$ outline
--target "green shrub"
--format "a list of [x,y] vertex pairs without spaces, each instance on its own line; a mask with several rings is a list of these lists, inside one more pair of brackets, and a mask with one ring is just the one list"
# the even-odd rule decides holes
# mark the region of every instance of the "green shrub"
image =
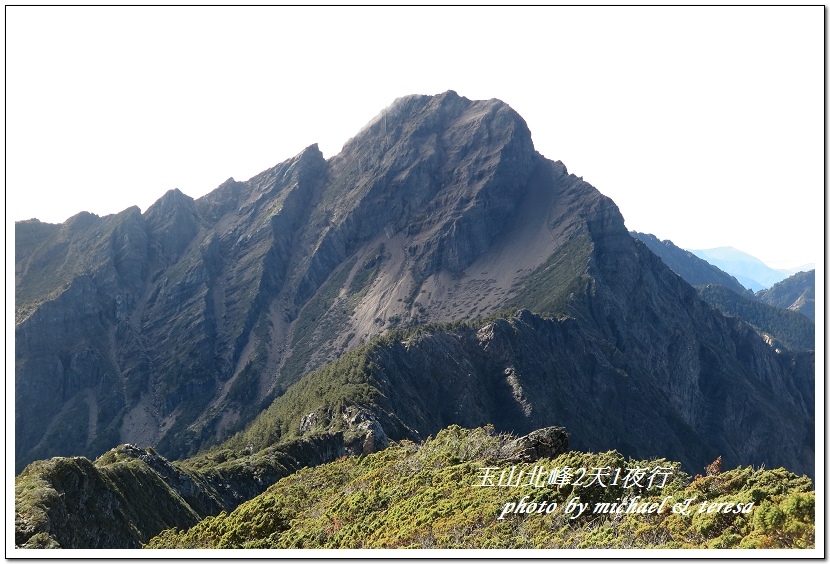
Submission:
[[[483,467],[508,467],[518,464],[504,461],[509,436],[494,434],[492,427],[468,430],[453,425],[419,445],[405,440],[370,456],[346,458],[288,476],[231,513],[207,519],[185,532],[168,531],[152,540],[150,547],[293,548],[788,548],[814,548],[815,497],[810,480],[782,470],[740,468],[692,480],[677,463],[664,460],[630,460],[615,451],[596,453],[573,452],[519,466],[529,471],[534,465],[549,468],[612,468],[659,467],[672,469],[664,488],[622,487],[621,482],[596,488],[543,483],[539,488],[478,487]],[[596,503],[610,502],[636,494],[648,508],[667,499],[663,513],[592,513]],[[525,496],[528,503],[558,503],[552,513],[502,513],[504,508]],[[576,495],[591,508],[574,520],[561,508]],[[741,504],[748,512],[698,511],[704,501],[708,504]],[[694,497],[687,514],[673,513],[668,507]]]

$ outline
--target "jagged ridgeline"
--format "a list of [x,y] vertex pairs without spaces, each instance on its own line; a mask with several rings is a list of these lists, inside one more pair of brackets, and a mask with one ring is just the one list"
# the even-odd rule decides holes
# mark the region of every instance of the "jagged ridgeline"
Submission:
[[812,475],[814,468],[814,352],[780,350],[766,343],[750,325],[716,311],[642,243],[631,237],[615,204],[583,180],[535,151],[527,124],[509,106],[498,100],[474,101],[450,93],[399,98],[327,161],[315,146],[243,183],[231,179],[196,201],[173,189],[143,213],[136,207],[106,218],[82,213],[57,226],[33,220],[16,223],[15,464],[18,472],[35,459],[81,455],[94,458],[124,442],[150,446],[169,460],[207,451],[224,459],[253,455],[261,448],[280,448],[288,442],[342,431],[345,453],[369,453],[397,440],[422,440],[453,424],[521,433],[555,424],[568,427],[574,447],[594,451],[616,449],[628,456],[676,460],[693,474],[721,454],[726,467],[764,465]]
[[23,548],[139,548],[153,536],[170,527],[186,528],[195,525],[204,517],[235,509],[241,502],[252,499],[278,480],[304,467],[334,460],[345,455],[342,434],[326,434],[265,449],[255,454],[221,453],[184,462],[171,463],[151,448],[140,449],[132,445],[121,445],[109,451],[93,462],[83,457],[58,457],[30,464],[15,480],[15,546]]

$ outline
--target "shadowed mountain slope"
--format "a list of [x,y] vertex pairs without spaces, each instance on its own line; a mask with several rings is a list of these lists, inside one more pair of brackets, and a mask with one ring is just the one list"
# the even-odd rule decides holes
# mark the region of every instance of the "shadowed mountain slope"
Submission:
[[771,305],[801,313],[814,322],[815,318],[815,269],[810,271],[797,273],[767,289],[759,291],[756,295],[757,298]]
[[[632,279],[628,303],[606,301],[604,284],[586,274],[573,284],[567,309],[574,316],[541,317],[523,309],[511,317],[465,323],[431,325],[392,333],[311,374],[293,386],[243,432],[225,443],[225,448],[261,447],[295,437],[343,430],[352,441],[421,440],[451,424],[473,426],[491,422],[499,430],[521,433],[556,422],[571,431],[571,444],[578,449],[616,448],[631,456],[652,457],[668,451],[690,471],[697,471],[720,454],[728,464],[783,465],[808,474],[813,474],[813,353],[774,351],[750,326],[710,309],[693,290],[642,247],[638,267],[646,269]],[[658,302],[661,286],[682,296],[685,306]],[[642,322],[659,314],[670,318],[659,330]],[[605,314],[614,308],[623,310],[610,317]]]
[[795,350],[807,350],[811,351],[815,349],[815,323],[799,312],[774,306],[757,299],[747,298],[719,285],[698,286],[698,291],[702,299],[726,315],[739,318],[754,327],[764,339],[774,347]]
[[[303,374],[391,327],[474,316],[502,307],[519,276],[543,262],[561,242],[554,237],[537,238],[540,228],[556,217],[549,177],[563,178],[563,188],[578,182],[561,166],[535,155],[526,124],[510,107],[496,100],[473,102],[450,92],[436,97],[410,96],[397,100],[327,162],[314,145],[296,157],[241,183],[231,179],[196,202],[174,189],[142,214],[136,207],[103,219],[85,212],[58,226],[31,221],[16,224],[16,465],[55,454],[98,454],[120,442],[152,443],[171,457],[183,456],[236,430]],[[492,273],[468,268],[483,255],[493,263]],[[495,270],[508,258],[514,259],[509,270]]]
[[728,316],[739,317],[757,329],[762,337],[776,343],[775,346],[798,350],[814,350],[815,326],[796,312],[814,313],[814,273],[799,273],[777,284],[769,290],[762,290],[755,294],[741,286],[736,279],[689,252],[677,247],[670,241],[661,241],[653,235],[631,232],[632,236],[642,241],[676,273],[696,288],[701,297],[712,306]]
[[752,297],[752,293],[741,285],[737,279],[688,251],[678,247],[668,240],[661,240],[653,235],[632,231],[631,236],[644,242],[650,250],[660,257],[669,268],[693,286],[698,286],[710,284],[717,284],[725,287],[741,295]]

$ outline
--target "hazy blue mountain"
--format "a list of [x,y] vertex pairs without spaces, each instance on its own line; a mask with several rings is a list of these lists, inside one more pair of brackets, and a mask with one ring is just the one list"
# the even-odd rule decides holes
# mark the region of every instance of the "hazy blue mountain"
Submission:
[[699,250],[691,250],[692,253],[733,276],[745,287],[755,292],[768,288],[787,277],[787,275],[777,270],[771,268],[757,258],[750,255],[733,247],[718,247],[718,248]]
[[791,276],[800,272],[808,272],[816,268],[816,263],[806,263],[795,268],[777,269],[777,270],[789,276]]

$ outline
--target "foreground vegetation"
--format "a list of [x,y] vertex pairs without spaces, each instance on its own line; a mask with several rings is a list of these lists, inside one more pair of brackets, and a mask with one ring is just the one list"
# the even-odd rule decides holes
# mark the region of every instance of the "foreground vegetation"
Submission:
[[[815,494],[810,480],[781,469],[738,468],[720,473],[719,462],[693,478],[679,469],[679,464],[663,460],[639,461],[626,459],[615,450],[599,454],[573,452],[524,464],[505,459],[508,436],[494,434],[490,428],[468,431],[453,425],[421,445],[405,441],[368,456],[346,458],[290,475],[233,511],[206,518],[188,530],[168,529],[149,541],[147,548],[812,548],[815,543]],[[665,484],[649,488],[646,479],[627,481],[618,478],[615,486],[606,475],[605,487],[574,485],[577,480],[562,480],[566,467],[578,475],[577,469],[609,468],[609,472],[658,467],[664,469]],[[533,468],[559,469],[558,477],[519,487],[481,486],[486,467],[496,476],[514,467],[530,476]],[[555,510],[524,513],[509,508],[523,499],[536,507],[557,505]],[[636,497],[638,512],[614,512],[602,503],[628,503]],[[566,510],[569,501],[577,497],[587,508],[580,516]],[[672,507],[686,500],[692,500],[685,511],[674,512]]]

